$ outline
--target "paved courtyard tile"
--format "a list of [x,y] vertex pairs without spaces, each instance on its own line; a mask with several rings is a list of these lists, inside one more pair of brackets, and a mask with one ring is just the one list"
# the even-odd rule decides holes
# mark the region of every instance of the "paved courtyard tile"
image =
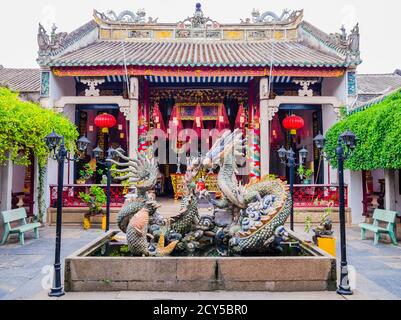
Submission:
[[[355,277],[356,289],[353,296],[344,297],[332,292],[297,292],[283,293],[261,292],[196,292],[190,293],[168,292],[102,292],[68,293],[60,299],[94,299],[98,300],[107,299],[174,299],[216,300],[237,299],[241,300],[256,299],[265,299],[269,300],[282,299],[309,299],[313,300],[322,299],[327,300],[350,299],[401,299],[401,245],[395,246],[387,242],[374,246],[371,237],[362,242],[359,237],[359,227],[347,228],[347,245],[349,265],[357,271],[355,275],[351,272],[351,276]],[[6,245],[0,247],[0,299],[50,299],[47,295],[48,288],[43,288],[45,275],[42,271],[52,267],[54,256],[54,246],[55,228],[51,227],[41,228],[41,237],[37,240],[31,235],[26,235],[26,246],[20,246],[16,237],[11,239]],[[103,234],[100,229],[92,229],[85,231],[78,227],[64,227],[63,231],[62,250],[62,258],[66,257],[84,245]],[[295,231],[303,233],[303,225],[296,225]],[[340,249],[338,244],[337,249],[337,258],[340,259]],[[338,227],[336,226],[334,232],[338,235]]]

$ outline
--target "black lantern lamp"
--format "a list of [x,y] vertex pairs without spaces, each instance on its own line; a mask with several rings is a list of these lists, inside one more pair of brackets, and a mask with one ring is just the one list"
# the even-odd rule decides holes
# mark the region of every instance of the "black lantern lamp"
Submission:
[[97,161],[99,159],[103,156],[104,151],[103,153],[103,151],[98,145],[94,150],[93,148],[93,154]]
[[296,154],[291,147],[288,151],[282,146],[277,152],[282,164],[286,165],[290,171],[290,193],[292,201],[291,202],[292,204],[290,214],[290,227],[293,232],[294,228],[294,214],[293,201],[294,191],[295,171],[295,166],[301,166],[304,162],[309,152],[308,152],[304,146],[299,152],[300,160],[297,164],[295,157]]
[[[70,158],[64,143],[64,137],[59,135],[53,131],[45,139],[46,144],[50,151],[53,153],[51,157],[58,162],[58,172],[57,203],[56,233],[55,248],[54,277],[53,287],[51,289],[48,296],[57,297],[64,295],[61,279],[61,263],[60,256],[62,235],[61,237],[62,227],[62,218],[63,196],[64,169],[65,161],[78,161],[79,157],[75,156]],[[77,147],[80,152],[85,152],[90,142],[86,137],[81,137],[77,142]]]
[[116,149],[115,149],[111,147],[107,150],[107,157],[108,159],[112,159],[116,157],[117,155]]
[[59,135],[53,130],[50,134],[45,137],[45,141],[47,146],[49,150],[52,150],[61,145],[63,137]]
[[305,162],[306,159],[309,153],[307,149],[306,150],[305,145],[299,152],[300,158],[301,156],[301,161],[302,163]]
[[279,157],[282,162],[286,160],[287,152],[287,151],[284,147],[283,145],[277,152],[278,152]]
[[340,138],[343,143],[348,147],[351,149],[354,149],[356,144],[356,135],[348,129],[347,131],[340,135]]
[[77,147],[80,152],[85,152],[90,144],[91,143],[89,139],[85,136],[82,136],[81,138],[77,140]]
[[323,135],[322,135],[320,131],[319,133],[313,140],[318,150],[322,150],[324,147],[325,143],[325,139]]
[[[354,133],[348,130],[338,136],[338,144],[335,151],[338,165],[337,164],[339,180],[339,209],[340,231],[341,264],[340,282],[337,289],[337,293],[343,295],[351,295],[352,293],[349,283],[348,274],[348,268],[346,250],[346,238],[345,215],[345,198],[344,175],[344,161],[352,155],[352,151],[355,149],[358,139]],[[322,157],[326,157],[328,160],[332,160],[328,156],[323,154],[322,149],[324,148],[325,140],[323,136],[320,134],[314,138],[315,145],[322,153]],[[348,148],[348,150],[344,150],[343,144]]]

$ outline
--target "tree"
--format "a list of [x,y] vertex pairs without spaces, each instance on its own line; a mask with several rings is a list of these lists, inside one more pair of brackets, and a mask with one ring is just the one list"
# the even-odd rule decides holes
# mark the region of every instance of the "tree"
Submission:
[[326,135],[327,140],[325,150],[330,157],[335,157],[335,149],[337,145],[338,135],[348,129],[355,133],[359,140],[353,154],[344,164],[345,168],[356,171],[363,170],[373,170],[381,168],[386,169],[401,169],[401,91],[387,97],[381,102],[363,111],[348,116],[343,120],[337,123],[329,129]]
[[45,210],[45,200],[44,193],[46,192],[44,179],[46,172],[47,159],[49,154],[45,141],[45,137],[53,130],[59,134],[64,136],[66,147],[69,151],[75,150],[75,142],[78,137],[78,133],[75,125],[61,114],[57,114],[51,110],[42,108],[39,104],[20,100],[17,93],[11,92],[9,89],[0,87],[0,165],[5,163],[8,159],[12,160],[14,164],[28,166],[30,163],[30,156],[32,155],[36,157],[39,166],[38,189],[38,220],[41,221]]
[[20,100],[17,93],[12,92],[6,88],[0,88],[0,164],[2,164],[10,157],[13,162],[18,165],[30,165],[29,157],[32,154],[36,157],[40,166],[45,166],[49,152],[46,146],[45,138],[53,129],[59,134],[64,136],[67,149],[73,151],[75,147],[75,142],[78,136],[78,133],[75,125],[61,114],[57,114],[51,110],[42,108],[39,104]]

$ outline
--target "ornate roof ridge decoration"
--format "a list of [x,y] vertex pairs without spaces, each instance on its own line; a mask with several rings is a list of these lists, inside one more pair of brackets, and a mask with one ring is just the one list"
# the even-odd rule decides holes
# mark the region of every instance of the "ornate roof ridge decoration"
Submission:
[[154,19],[152,17],[148,17],[148,19],[146,22],[146,13],[144,9],[140,8],[135,12],[128,10],[124,10],[118,15],[112,10],[110,10],[105,13],[100,12],[94,9],[94,17],[99,19],[104,22],[109,23],[118,23],[141,24],[153,24],[157,23],[158,18]]
[[205,17],[200,3],[197,3],[195,12],[193,16],[187,18],[182,21],[178,22],[178,28],[185,29],[183,28],[200,29],[204,29],[211,26],[213,28],[220,28],[220,24],[216,21],[208,17]]
[[46,30],[40,22],[38,28],[37,40],[39,49],[37,62],[41,65],[46,65],[50,61],[51,57],[57,55],[65,49],[81,39],[86,35],[97,27],[96,21],[92,20],[75,30],[69,33],[65,32],[56,32],[57,26],[53,24],[51,33],[49,35]]
[[360,54],[360,42],[359,23],[356,24],[348,35],[344,26],[340,28],[341,33],[334,33],[328,34],[306,21],[303,21],[300,25],[301,28],[326,46],[332,49],[336,52],[341,54],[345,59],[346,64],[351,65],[357,65],[361,63]]
[[271,11],[266,11],[261,14],[259,10],[253,9],[252,14],[251,12],[252,22],[250,18],[241,19],[241,24],[251,24],[251,21],[253,24],[270,25],[276,24],[283,25],[290,24],[296,22],[300,22],[303,17],[303,9],[299,10],[292,10],[284,9],[281,15],[279,16],[275,13]]

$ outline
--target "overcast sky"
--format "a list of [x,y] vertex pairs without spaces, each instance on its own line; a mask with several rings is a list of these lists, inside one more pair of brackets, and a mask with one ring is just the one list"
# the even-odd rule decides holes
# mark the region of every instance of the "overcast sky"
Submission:
[[[359,73],[391,73],[397,68],[401,68],[401,44],[400,37],[401,25],[400,18],[401,0],[268,0],[200,0],[205,15],[220,22],[239,22],[240,18],[250,17],[253,7],[262,11],[273,11],[280,14],[284,8],[293,9],[304,9],[304,19],[328,33],[337,32],[343,23],[349,31],[358,22],[360,23],[362,64],[359,68]],[[0,51],[0,63],[5,67],[37,67],[36,61],[37,47],[36,37],[39,21],[49,30],[52,23],[56,22],[59,31],[69,32],[77,28],[91,19],[93,8],[103,12],[111,9],[117,12],[128,9],[135,12],[139,8],[144,8],[148,15],[154,18],[158,17],[160,22],[176,22],[193,14],[196,1],[186,0],[111,0],[52,0],[13,0],[2,2],[0,25],[1,44]]]

